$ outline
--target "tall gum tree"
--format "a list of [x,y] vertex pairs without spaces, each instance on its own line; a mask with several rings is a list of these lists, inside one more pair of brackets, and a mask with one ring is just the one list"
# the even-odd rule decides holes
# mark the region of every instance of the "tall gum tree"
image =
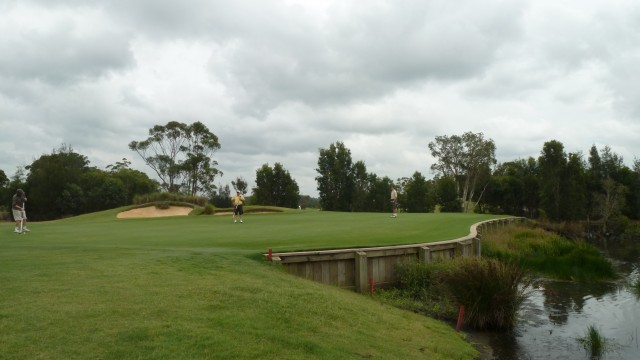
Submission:
[[433,142],[430,142],[428,146],[432,156],[437,159],[436,163],[431,165],[431,169],[439,174],[443,177],[453,177],[456,181],[458,195],[463,202],[464,211],[468,212],[475,195],[475,191],[478,181],[482,174],[490,173],[491,167],[496,164],[495,149],[496,151],[495,142],[491,139],[484,139],[483,133],[477,133],[467,132],[460,136],[456,135],[448,136],[437,136]]
[[211,193],[215,188],[214,183],[215,177],[220,173],[216,167],[217,163],[212,157],[216,150],[220,149],[219,138],[200,122],[196,122],[190,125],[173,121],[163,125],[156,125],[149,130],[149,137],[142,141],[132,141],[129,145],[130,150],[135,151],[156,174],[160,180],[162,188],[169,192],[178,192],[182,190],[194,196],[201,191]]

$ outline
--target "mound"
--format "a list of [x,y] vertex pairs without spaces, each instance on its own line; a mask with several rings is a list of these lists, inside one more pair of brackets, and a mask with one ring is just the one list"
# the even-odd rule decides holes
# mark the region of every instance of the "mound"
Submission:
[[118,213],[116,218],[145,218],[156,217],[179,216],[185,216],[189,214],[193,209],[191,207],[179,206],[171,206],[166,209],[160,209],[155,206],[150,206],[148,207],[138,208]]

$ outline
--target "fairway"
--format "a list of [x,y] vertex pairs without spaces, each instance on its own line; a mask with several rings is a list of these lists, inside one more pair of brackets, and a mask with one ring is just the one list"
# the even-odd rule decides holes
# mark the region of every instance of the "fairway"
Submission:
[[11,223],[3,224],[0,245],[0,356],[4,359],[183,359],[378,358],[472,359],[476,351],[448,326],[439,322],[383,305],[368,297],[290,276],[263,260],[260,254],[271,248],[275,251],[287,251],[402,244],[447,240],[467,235],[471,224],[496,217],[474,214],[401,214],[397,220],[380,213],[342,213],[307,211],[245,215],[245,223],[233,223],[230,216],[192,216],[140,219],[116,219],[117,209],[63,220],[31,224],[32,233],[14,236]]

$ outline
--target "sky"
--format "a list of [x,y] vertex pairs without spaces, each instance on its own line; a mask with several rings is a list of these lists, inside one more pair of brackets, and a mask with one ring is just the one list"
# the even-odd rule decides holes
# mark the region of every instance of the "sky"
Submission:
[[559,140],[567,152],[582,152],[586,160],[590,148],[609,146],[629,167],[640,154],[640,2],[633,0],[278,0],[0,0],[0,168],[10,177],[20,168],[66,144],[89,159],[91,165],[102,169],[125,158],[132,162],[131,167],[155,176],[138,155],[127,147],[130,142],[145,140],[151,127],[174,121],[190,124],[199,120],[218,136],[221,147],[213,156],[224,175],[215,182],[224,185],[241,176],[255,187],[255,171],[264,164],[281,163],[300,187],[301,194],[317,196],[316,171],[319,151],[340,140],[350,150],[353,161],[365,161],[368,172],[396,179],[420,172],[429,179],[434,176],[428,145],[435,137],[479,133],[495,142],[498,162],[538,157],[546,141]]

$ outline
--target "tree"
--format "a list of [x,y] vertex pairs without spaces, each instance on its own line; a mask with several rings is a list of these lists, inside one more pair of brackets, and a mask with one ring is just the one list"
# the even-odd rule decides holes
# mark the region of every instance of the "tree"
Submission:
[[6,175],[4,171],[0,169],[0,188],[5,188],[9,183],[9,179]]
[[241,194],[246,195],[248,187],[248,184],[246,180],[245,180],[241,177],[237,177],[236,180],[232,181],[232,185],[235,190],[240,192]]
[[335,144],[331,144],[328,149],[319,149],[318,168],[315,170],[320,174],[316,178],[321,206],[323,210],[334,211],[351,211],[352,207],[352,197],[354,188],[353,167],[350,150],[344,146],[343,142],[336,142]]
[[416,171],[411,178],[407,179],[404,184],[404,202],[403,209],[409,212],[432,212],[435,207],[435,201],[433,198],[433,193],[430,189],[429,183],[421,173]]
[[539,206],[539,181],[537,175],[537,164],[535,159],[531,157],[527,160],[522,159],[499,164],[495,169],[490,181],[485,198],[485,202],[488,207],[488,211],[494,213],[503,213],[518,216],[525,216],[534,217]]
[[130,169],[131,161],[125,158],[122,158],[122,161],[116,162],[115,164],[111,164],[106,166],[107,171],[111,172],[112,173],[118,172],[119,170]]
[[457,185],[455,179],[451,177],[436,178],[436,194],[437,201],[440,205],[440,212],[463,212],[462,204],[457,194]]
[[627,188],[610,178],[606,178],[602,184],[604,192],[596,194],[595,201],[595,209],[603,222],[603,232],[607,234],[607,224],[610,218],[621,213],[621,209],[625,206],[625,193],[627,192]]
[[370,189],[370,185],[367,172],[365,163],[362,161],[357,161],[353,166],[352,171],[353,169],[354,190],[352,196],[352,211],[361,212],[369,210],[367,202],[368,196]]
[[180,149],[186,155],[186,159],[181,163],[181,169],[184,176],[183,186],[192,197],[199,193],[209,193],[215,189],[214,183],[215,177],[222,173],[214,166],[218,166],[218,162],[212,159],[213,154],[221,147],[218,141],[218,137],[210,131],[205,125],[200,122],[195,122],[186,128],[186,145]]
[[587,214],[586,210],[587,204],[587,200],[586,191],[587,193],[585,164],[580,153],[569,153],[567,157],[567,164],[562,178],[561,207],[561,214],[560,219],[565,220],[574,221],[584,219]]
[[561,194],[564,171],[567,161],[563,143],[553,140],[545,143],[538,161],[540,168],[540,175],[542,187],[541,192],[541,205],[549,219],[556,221],[561,220]]
[[375,174],[368,174],[369,190],[366,211],[383,212],[391,211],[391,202],[390,197],[391,187],[394,186],[394,182],[387,176],[380,178]]
[[25,168],[29,171],[26,181],[29,192],[28,193],[29,205],[34,211],[29,212],[33,215],[34,219],[45,220],[53,219],[63,214],[72,215],[78,214],[82,212],[82,208],[74,208],[72,213],[67,213],[68,209],[61,207],[63,191],[74,185],[80,186],[80,179],[81,175],[89,170],[89,160],[84,156],[74,152],[72,148],[63,144],[60,148],[56,150],[50,155],[44,155]]
[[118,180],[123,184],[124,188],[123,190],[126,197],[124,204],[132,204],[133,200],[136,195],[143,195],[157,192],[159,187],[158,183],[148,177],[148,175],[140,171],[127,168],[120,168],[120,169],[110,172],[110,177]]
[[213,185],[216,176],[220,173],[216,167],[217,163],[211,156],[220,148],[217,136],[209,131],[205,125],[199,122],[188,125],[173,121],[163,126],[158,124],[149,130],[149,137],[143,141],[132,141],[129,145],[130,150],[135,151],[157,175],[161,181],[161,186],[168,192],[178,192],[182,189],[193,196],[200,192],[209,193],[216,189]]
[[229,185],[225,185],[224,188],[220,183],[214,192],[210,193],[210,202],[214,204],[218,208],[228,208],[232,207],[231,197],[231,193]]
[[428,146],[433,157],[438,161],[430,166],[432,170],[440,173],[441,177],[452,177],[456,182],[457,194],[463,202],[465,211],[468,211],[473,200],[477,183],[479,176],[489,168],[496,163],[495,154],[495,145],[492,139],[485,140],[483,133],[476,133],[467,132],[460,136],[437,136],[434,142],[430,142]]
[[10,196],[7,194],[10,194],[10,190],[8,187],[9,183],[9,179],[6,175],[4,171],[0,169],[0,201],[2,201],[0,204],[0,210],[6,207],[7,208],[10,206],[5,204],[10,204]]
[[124,183],[112,174],[98,169],[92,168],[85,172],[81,175],[79,181],[83,194],[82,202],[77,204],[82,206],[72,213],[86,213],[115,208],[126,205],[128,197],[127,189]]
[[253,190],[254,201],[258,204],[295,208],[299,207],[299,188],[296,182],[292,178],[289,172],[279,163],[275,163],[272,169],[267,163],[256,171],[256,186]]

